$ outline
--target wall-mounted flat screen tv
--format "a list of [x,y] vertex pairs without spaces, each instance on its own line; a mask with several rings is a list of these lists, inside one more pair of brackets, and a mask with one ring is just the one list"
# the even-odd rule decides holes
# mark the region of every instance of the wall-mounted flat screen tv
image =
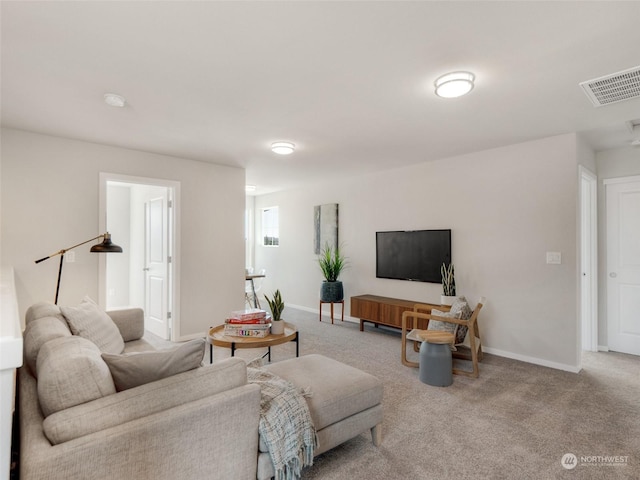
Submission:
[[437,230],[394,231],[376,232],[376,277],[381,278],[395,279],[436,283],[441,283],[441,265],[451,263],[451,230],[447,229]]

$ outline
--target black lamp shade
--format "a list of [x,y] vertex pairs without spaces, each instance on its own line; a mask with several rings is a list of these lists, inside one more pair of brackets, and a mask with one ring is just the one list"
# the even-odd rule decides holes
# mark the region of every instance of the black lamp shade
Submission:
[[104,239],[102,243],[95,245],[91,247],[90,252],[95,253],[122,253],[123,251],[122,247],[112,243],[111,239],[111,235],[107,233],[104,235]]

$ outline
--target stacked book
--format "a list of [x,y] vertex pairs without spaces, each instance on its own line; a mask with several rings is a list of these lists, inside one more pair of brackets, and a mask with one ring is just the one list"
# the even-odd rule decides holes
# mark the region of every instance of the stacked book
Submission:
[[230,316],[225,322],[224,335],[228,336],[249,337],[263,338],[270,334],[270,321],[265,310],[257,309],[248,309],[244,310],[231,312]]

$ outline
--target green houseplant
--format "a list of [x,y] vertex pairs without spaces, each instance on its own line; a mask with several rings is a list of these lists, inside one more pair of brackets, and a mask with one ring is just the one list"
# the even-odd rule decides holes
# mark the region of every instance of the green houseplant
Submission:
[[272,322],[271,329],[271,334],[280,334],[284,333],[284,322],[281,318],[282,311],[284,310],[285,305],[280,292],[278,288],[274,293],[271,299],[265,294],[264,296],[269,305],[271,312],[271,317]]
[[327,243],[323,248],[318,258],[318,263],[324,276],[324,280],[321,287],[320,300],[323,302],[338,302],[344,300],[344,292],[342,282],[338,280],[341,273],[347,265],[347,259],[342,253],[339,246],[333,247]]
[[441,304],[444,305],[452,305],[452,304],[456,297],[456,291],[455,278],[454,265],[450,263],[447,266],[444,262],[441,267],[441,272],[443,289],[443,293],[441,296]]

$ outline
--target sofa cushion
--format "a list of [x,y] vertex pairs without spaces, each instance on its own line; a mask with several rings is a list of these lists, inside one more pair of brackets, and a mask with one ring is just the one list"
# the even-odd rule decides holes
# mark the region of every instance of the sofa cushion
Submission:
[[185,343],[174,349],[143,352],[128,353],[120,355],[116,355],[104,353],[102,355],[110,370],[117,390],[121,391],[151,382],[193,369],[198,368],[202,363],[205,347],[205,339],[196,339]]
[[57,338],[46,342],[41,348],[37,359],[38,393],[41,408],[45,417],[58,411],[96,399],[116,392],[115,386],[106,363],[102,360],[100,351],[96,345],[84,338],[75,336]]
[[144,334],[144,311],[140,308],[125,308],[127,309],[113,310],[106,312],[116,325],[124,341],[127,342],[138,340],[142,338]]
[[101,352],[106,353],[118,354],[123,352],[124,348],[124,342],[119,330],[111,318],[92,300],[86,296],[81,303],[75,307],[64,306],[60,307],[62,313],[67,321],[70,329],[73,334],[88,339],[97,345]]
[[120,425],[194,401],[226,392],[247,384],[247,371],[244,361],[236,357],[225,359],[210,365],[169,377],[164,379],[111,395],[52,414],[45,419],[43,425],[44,432],[51,443],[56,444],[64,442]]
[[65,322],[55,317],[47,316],[46,317],[36,318],[27,323],[24,333],[24,355],[25,361],[32,373],[36,376],[37,372],[36,368],[38,355],[41,348],[47,341],[57,338],[71,336],[71,332]]
[[42,301],[34,304],[30,306],[27,310],[25,314],[25,322],[27,326],[31,321],[44,317],[53,317],[57,318],[66,326],[66,321],[63,316],[58,306],[49,302]]
[[374,376],[365,372],[327,357],[316,354],[312,354],[279,362],[268,365],[263,368],[291,382],[298,388],[310,391],[310,395],[306,398],[316,431],[379,404],[382,402],[383,389],[381,381]]

